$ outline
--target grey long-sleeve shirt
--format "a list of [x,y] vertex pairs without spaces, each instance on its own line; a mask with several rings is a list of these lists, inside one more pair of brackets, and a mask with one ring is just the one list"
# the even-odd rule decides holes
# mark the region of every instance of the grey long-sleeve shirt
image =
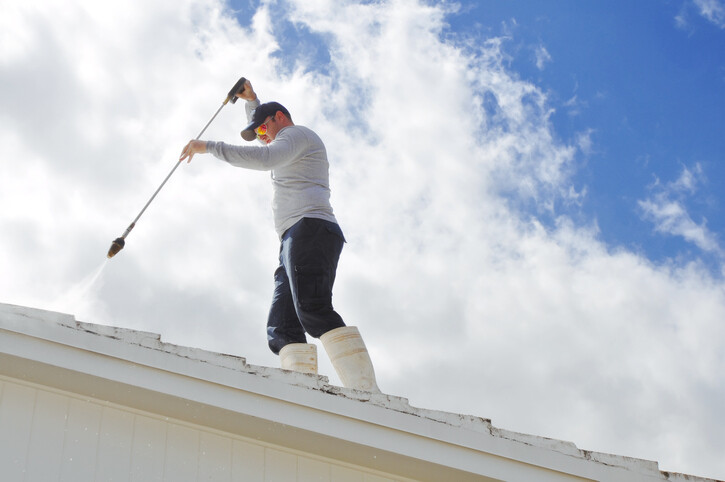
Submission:
[[276,232],[280,238],[288,228],[304,217],[318,218],[337,223],[330,203],[329,168],[325,147],[321,139],[311,129],[295,125],[282,128],[270,144],[259,146],[238,146],[212,141],[207,142],[207,151],[232,165],[249,169],[271,171],[274,194],[272,205]]

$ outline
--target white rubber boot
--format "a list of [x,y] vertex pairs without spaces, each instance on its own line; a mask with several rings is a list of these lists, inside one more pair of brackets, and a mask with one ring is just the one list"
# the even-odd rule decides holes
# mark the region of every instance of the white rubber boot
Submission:
[[299,343],[293,343],[284,346],[279,352],[281,367],[282,369],[317,375],[317,348],[315,344]]
[[380,393],[375,377],[374,369],[366,347],[357,328],[353,326],[347,326],[334,329],[322,335],[320,339],[340,379],[345,387],[369,392]]

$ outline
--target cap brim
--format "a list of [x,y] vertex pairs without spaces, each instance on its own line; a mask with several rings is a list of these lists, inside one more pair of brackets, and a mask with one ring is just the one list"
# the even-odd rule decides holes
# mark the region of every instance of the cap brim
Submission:
[[252,141],[256,139],[256,133],[252,130],[244,129],[246,130],[241,131],[241,137],[246,141]]
[[247,141],[251,141],[256,140],[257,136],[254,130],[262,124],[262,122],[252,122],[243,129],[240,134],[243,139]]

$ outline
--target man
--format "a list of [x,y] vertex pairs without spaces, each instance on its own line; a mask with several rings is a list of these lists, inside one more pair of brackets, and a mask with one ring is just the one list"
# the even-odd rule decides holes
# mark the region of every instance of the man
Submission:
[[236,167],[271,171],[274,192],[273,207],[275,227],[281,242],[278,267],[275,272],[275,289],[267,325],[267,336],[270,349],[280,356],[282,368],[309,373],[317,373],[316,345],[307,343],[306,334],[321,340],[344,386],[379,393],[369,355],[356,327],[347,327],[332,305],[332,291],[339,257],[345,240],[330,205],[329,165],[324,144],[312,130],[294,124],[287,109],[277,102],[261,104],[250,82],[246,80],[243,91],[236,95],[247,101],[245,106],[249,124],[240,133],[247,142],[259,138],[262,146],[235,146],[219,142],[192,140],[184,147],[180,159],[190,162],[195,154],[208,152]]

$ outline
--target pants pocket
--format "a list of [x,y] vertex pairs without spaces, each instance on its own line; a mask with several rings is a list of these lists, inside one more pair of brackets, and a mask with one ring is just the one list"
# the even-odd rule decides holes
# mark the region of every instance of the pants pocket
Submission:
[[297,293],[298,303],[301,309],[305,311],[318,311],[331,306],[331,297],[330,276],[326,271],[318,267],[304,266],[295,266],[295,273],[297,284]]

